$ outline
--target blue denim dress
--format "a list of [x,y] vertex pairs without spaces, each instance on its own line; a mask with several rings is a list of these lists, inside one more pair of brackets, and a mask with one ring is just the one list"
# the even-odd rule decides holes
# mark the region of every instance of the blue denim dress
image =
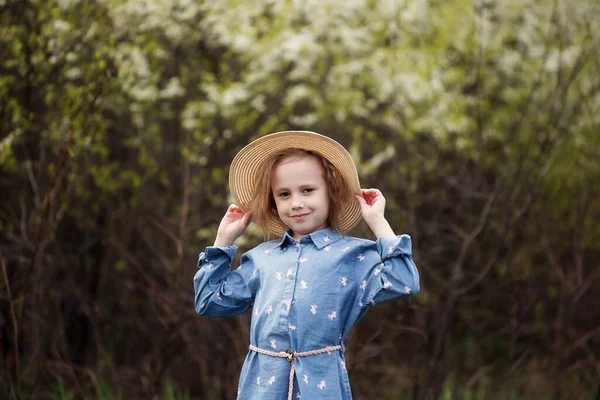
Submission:
[[[237,246],[221,247],[209,247],[200,255],[194,280],[196,312],[205,316],[220,317],[241,314],[252,308],[250,339],[251,345],[274,352],[303,352],[341,345],[340,350],[294,359],[293,399],[352,399],[351,391],[344,359],[343,343],[350,330],[372,306],[379,303],[416,294],[419,290],[419,275],[412,258],[411,238],[406,234],[393,238],[380,238],[376,241],[344,236],[331,229],[325,229],[302,237],[298,243],[287,231],[281,240],[265,242],[242,255],[239,267],[231,272],[231,262],[237,250]],[[284,400],[288,398],[290,361],[249,350],[241,372],[238,389],[238,399]]]

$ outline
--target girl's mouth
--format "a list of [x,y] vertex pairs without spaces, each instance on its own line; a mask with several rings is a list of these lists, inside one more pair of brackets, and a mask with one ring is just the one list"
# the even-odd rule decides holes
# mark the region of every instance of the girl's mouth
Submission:
[[307,213],[303,213],[305,214],[300,214],[292,216],[293,219],[298,220],[302,220],[310,214]]

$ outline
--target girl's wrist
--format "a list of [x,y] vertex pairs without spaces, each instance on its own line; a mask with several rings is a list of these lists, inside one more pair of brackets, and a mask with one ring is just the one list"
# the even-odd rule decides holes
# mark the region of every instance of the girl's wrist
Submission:
[[222,235],[217,234],[217,236],[213,245],[215,247],[228,247],[234,244],[235,239],[233,239],[225,235],[220,236]]
[[391,238],[395,238],[396,236],[394,232],[386,219],[382,216],[369,221],[366,221],[368,225],[377,238],[386,237]]

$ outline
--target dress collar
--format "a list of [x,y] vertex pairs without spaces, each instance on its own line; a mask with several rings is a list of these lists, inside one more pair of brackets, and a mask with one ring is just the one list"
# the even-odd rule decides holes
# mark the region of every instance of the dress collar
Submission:
[[[314,244],[319,250],[337,241],[342,238],[342,235],[336,231],[328,228],[311,233],[311,234],[302,238],[310,238]],[[280,242],[276,247],[286,247],[287,243],[285,242],[296,243],[296,240],[292,236],[291,230],[287,230],[284,234]]]
[[282,247],[286,247],[286,242],[290,242],[294,244],[295,240],[291,235],[291,230],[286,230],[288,231],[285,231],[283,236],[281,240],[275,248]]

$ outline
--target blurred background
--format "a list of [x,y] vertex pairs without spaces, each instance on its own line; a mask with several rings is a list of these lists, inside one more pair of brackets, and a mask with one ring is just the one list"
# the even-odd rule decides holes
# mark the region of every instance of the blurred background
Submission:
[[[334,138],[348,148],[358,165],[362,186],[380,188],[388,200],[386,215],[397,233],[408,233],[413,237],[414,257],[421,274],[421,291],[414,299],[375,306],[355,328],[346,343],[349,374],[355,399],[554,399],[599,399],[600,391],[600,3],[595,0],[220,0],[0,0],[0,399],[234,399],[241,366],[247,351],[250,314],[220,320],[195,315],[192,280],[199,252],[214,241],[217,226],[228,205],[228,167],[236,152],[251,140],[271,132],[290,129],[314,130]],[[240,254],[263,240],[256,228],[239,238]],[[372,238],[364,223],[349,234]]]

